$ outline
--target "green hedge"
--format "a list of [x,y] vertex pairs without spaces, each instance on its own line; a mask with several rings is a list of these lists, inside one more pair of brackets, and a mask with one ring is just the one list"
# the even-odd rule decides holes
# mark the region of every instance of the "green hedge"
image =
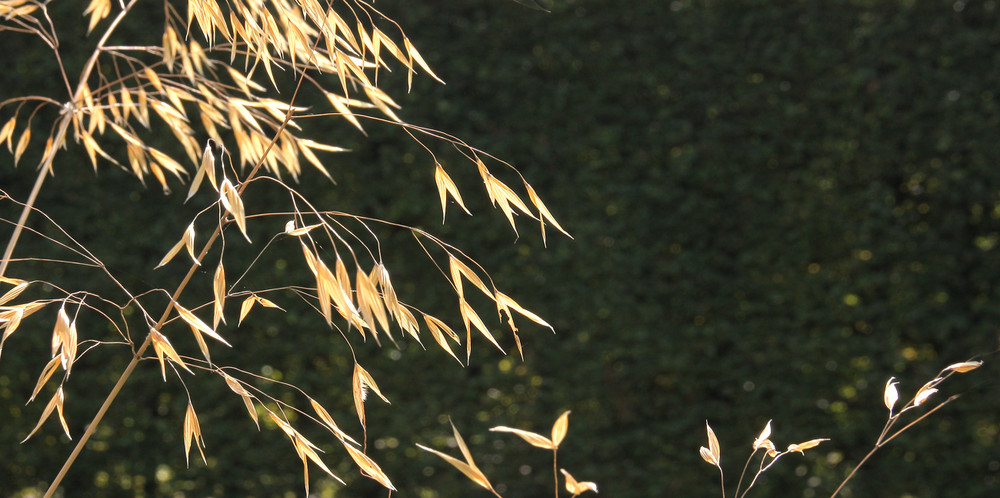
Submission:
[[[515,438],[486,431],[497,424],[544,432],[563,410],[573,410],[559,465],[613,497],[718,496],[717,472],[698,457],[706,418],[720,437],[728,481],[732,486],[756,435],[770,418],[778,446],[819,437],[832,438],[804,456],[791,455],[764,476],[754,496],[827,496],[872,444],[886,417],[881,388],[894,375],[906,397],[946,365],[980,355],[987,367],[945,383],[944,392],[964,395],[877,455],[851,483],[851,496],[989,496],[999,489],[996,358],[1000,281],[1000,160],[997,82],[1000,78],[1000,19],[997,2],[849,1],[555,1],[547,15],[509,1],[427,2],[378,5],[402,25],[447,85],[417,79],[412,93],[400,97],[402,118],[451,133],[517,166],[576,240],[551,234],[544,248],[534,225],[519,219],[519,240],[489,206],[475,171],[432,142],[465,193],[473,218],[452,211],[442,228],[429,157],[395,130],[371,126],[368,139],[342,128],[327,131],[355,150],[330,162],[337,186],[309,180],[335,209],[384,217],[434,230],[481,262],[510,295],[551,322],[559,334],[524,324],[525,359],[502,357],[482,343],[464,370],[439,350],[404,343],[401,355],[366,345],[363,354],[393,406],[370,405],[369,428],[377,459],[405,496],[472,496],[480,492],[457,471],[413,445],[444,446],[449,414],[470,443],[478,462],[506,496],[552,496],[547,455]],[[159,494],[270,496],[301,492],[300,464],[283,438],[273,431],[259,434],[224,387],[205,382],[202,404],[217,391],[219,402],[201,417],[212,465],[184,470],[180,443],[184,391],[162,383],[150,364],[145,375],[129,382],[126,401],[114,407],[102,447],[77,464],[67,481],[73,496]],[[95,177],[83,166],[63,168],[47,191],[59,222],[86,232],[86,240],[129,274],[156,263],[177,228],[138,206],[178,201],[180,191],[166,199],[109,169]],[[340,420],[350,420],[349,362],[318,321],[287,312],[286,328],[237,331],[248,338],[239,352],[264,359],[287,380],[322,395]],[[39,369],[26,341],[9,343],[0,362],[0,397],[7,422],[0,441],[12,457],[0,470],[0,495],[51,479],[70,447],[53,432],[19,447],[38,409],[22,405]],[[406,299],[431,309],[450,310],[452,298],[422,290],[442,285],[409,238],[386,233],[387,258],[396,263]],[[81,426],[110,386],[118,365],[99,371],[74,370],[69,417]],[[336,497],[384,496],[332,447],[327,459],[352,484]],[[133,222],[152,230],[146,253],[118,253],[107,230],[127,231]],[[25,167],[0,171],[3,188],[13,195],[34,176]],[[170,468],[171,478],[156,484],[157,466]],[[3,53],[3,66],[31,55]],[[101,472],[108,473],[111,485],[95,490]],[[6,78],[4,95],[19,90]]]

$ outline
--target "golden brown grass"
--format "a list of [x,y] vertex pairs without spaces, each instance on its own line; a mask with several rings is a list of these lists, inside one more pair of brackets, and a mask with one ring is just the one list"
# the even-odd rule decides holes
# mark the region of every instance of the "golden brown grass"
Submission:
[[[503,432],[515,434],[533,446],[553,452],[553,473],[554,497],[559,498],[559,481],[557,469],[564,475],[564,481],[565,489],[575,497],[587,491],[598,492],[597,485],[589,481],[579,482],[565,469],[558,469],[557,456],[559,446],[566,437],[568,430],[568,419],[570,412],[566,411],[555,421],[551,430],[551,437],[546,437],[540,434],[520,429],[503,426],[496,426],[489,430],[495,432]],[[417,444],[419,448],[438,456],[460,471],[476,484],[488,490],[495,496],[501,496],[489,481],[485,474],[476,466],[470,451],[454,424],[452,424],[454,439],[464,458],[464,462],[439,451]]]
[[[98,327],[77,318],[84,308],[107,320],[133,356],[45,493],[51,497],[140,361],[155,359],[164,381],[184,389],[188,400],[182,430],[186,458],[194,445],[204,461],[205,441],[196,409],[197,393],[189,392],[185,376],[200,373],[214,375],[240,397],[258,430],[263,417],[287,435],[302,464],[307,494],[311,464],[339,481],[319,455],[317,446],[292,425],[289,410],[328,430],[363,474],[393,491],[391,480],[367,454],[365,408],[369,391],[389,403],[368,371],[355,359],[351,387],[362,434],[357,440],[342,430],[319,401],[290,385],[309,402],[294,406],[254,386],[263,379],[238,366],[220,365],[211,360],[213,346],[241,347],[230,331],[226,305],[230,298],[241,300],[238,323],[265,317],[256,308],[282,309],[274,291],[288,289],[306,298],[329,328],[337,330],[353,356],[352,336],[395,342],[394,327],[420,341],[425,326],[437,345],[461,363],[451,346],[463,340],[446,321],[406,303],[398,294],[372,226],[409,231],[452,288],[465,331],[466,363],[470,357],[474,332],[502,351],[493,329],[504,323],[522,350],[514,315],[551,329],[550,325],[497,288],[484,269],[458,249],[423,230],[317,207],[287,182],[307,175],[306,166],[332,180],[321,154],[343,152],[343,148],[309,139],[308,127],[317,120],[338,119],[363,133],[366,120],[393,123],[423,145],[422,138],[446,143],[479,173],[491,202],[517,231],[516,214],[538,221],[543,240],[549,225],[566,234],[534,190],[512,167],[449,135],[403,122],[396,112],[400,107],[379,84],[379,72],[402,67],[409,83],[417,73],[439,80],[401,28],[365,1],[277,0],[213,0],[165,1],[163,34],[154,44],[109,44],[116,30],[139,4],[138,0],[92,0],[82,9],[95,41],[79,75],[62,70],[66,96],[18,95],[0,102],[0,136],[18,164],[30,147],[42,146],[35,187],[22,203],[4,193],[4,200],[22,208],[0,264],[0,283],[9,287],[0,299],[1,350],[25,319],[45,308],[58,307],[52,338],[52,360],[44,367],[29,402],[44,391],[53,392],[28,440],[54,412],[67,436],[71,436],[64,412],[69,375],[81,349],[109,344],[87,334]],[[144,182],[151,179],[166,193],[186,183],[186,202],[205,203],[194,219],[177,220],[178,240],[164,243],[164,256],[153,269],[167,265],[187,265],[188,271],[175,288],[134,291],[123,286],[106,266],[35,203],[46,177],[58,173],[60,151],[79,144],[94,169],[115,165]],[[64,240],[47,239],[71,251],[79,260],[47,263],[84,265],[98,270],[126,296],[118,301],[81,290],[64,289],[36,275],[6,276],[28,216],[42,216],[63,234]],[[226,244],[248,243],[275,218],[284,221],[284,229],[271,233],[271,240],[295,240],[314,281],[269,289],[235,290],[252,265],[234,282],[227,280]],[[63,69],[58,33],[44,1],[0,0],[0,30],[32,34],[48,48]],[[459,188],[426,144],[443,216],[450,201],[469,214]],[[252,185],[285,192],[290,206],[285,212],[258,212],[244,201],[244,191]],[[491,325],[466,298],[466,282],[495,304],[497,323]],[[322,94],[332,107],[328,112],[309,112],[295,101],[305,87]],[[58,299],[16,300],[26,288],[48,283],[64,295]],[[189,302],[184,291],[191,286],[206,286],[212,289],[212,302]],[[173,346],[183,329],[189,329],[199,349],[197,356]],[[486,162],[502,166],[518,182],[514,188],[495,175]],[[198,271],[209,256],[220,261],[207,280]],[[55,123],[37,123],[42,108],[58,109]],[[152,295],[169,295],[166,306],[158,310],[146,305]],[[135,320],[126,318],[125,308],[138,309],[141,334],[134,336]],[[162,129],[169,129],[176,147],[153,146],[162,143]],[[125,158],[108,153],[115,141],[126,149]],[[49,126],[44,141],[31,133]],[[476,470],[463,443],[468,469]],[[559,446],[554,432],[551,450]],[[202,144],[195,136],[211,137]]]

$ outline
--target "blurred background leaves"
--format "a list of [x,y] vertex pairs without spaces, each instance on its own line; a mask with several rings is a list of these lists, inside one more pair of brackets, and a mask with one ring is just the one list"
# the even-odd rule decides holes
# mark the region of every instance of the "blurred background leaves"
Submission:
[[[963,393],[959,399],[878,454],[849,486],[850,496],[988,496],[1000,490],[1000,413],[995,356],[1000,295],[1000,111],[1000,19],[997,1],[842,1],[822,2],[553,0],[547,14],[510,2],[379,2],[378,8],[400,23],[447,86],[419,77],[406,95],[404,76],[381,74],[409,122],[446,131],[516,166],[576,240],[550,235],[547,247],[523,219],[518,240],[482,193],[477,172],[444,146],[432,143],[475,216],[453,212],[441,227],[430,157],[395,128],[372,125],[366,138],[339,122],[320,139],[352,148],[327,163],[337,185],[308,177],[301,187],[324,207],[424,227],[466,251],[494,275],[498,287],[554,325],[557,335],[521,320],[524,361],[481,344],[465,369],[441,351],[406,341],[397,349],[362,346],[362,360],[392,404],[367,407],[372,454],[404,496],[487,496],[453,469],[413,445],[446,449],[450,415],[491,482],[506,496],[550,496],[550,454],[486,429],[500,424],[543,433],[559,412],[574,410],[558,462],[580,480],[595,481],[606,496],[718,496],[717,472],[698,457],[707,418],[720,438],[723,466],[733,478],[765,421],[772,419],[777,446],[826,436],[832,440],[802,456],[792,455],[762,477],[756,496],[827,496],[873,442],[887,415],[881,400],[884,382],[894,375],[905,398],[943,367],[978,355],[987,365],[944,384],[943,394]],[[299,496],[301,466],[278,431],[255,431],[239,399],[218,382],[191,380],[210,462],[184,469],[180,429],[187,400],[178,385],[163,385],[152,362],[134,379],[66,481],[67,496]],[[93,175],[81,150],[48,184],[39,205],[136,285],[161,286],[180,278],[167,267],[145,276],[187,224],[162,215],[188,219],[197,207],[180,206],[184,188],[168,197],[109,167]],[[236,347],[217,360],[266,367],[256,373],[296,384],[319,399],[351,434],[350,356],[318,318],[296,311],[289,297],[287,310],[230,332]],[[23,405],[46,358],[47,318],[36,318],[8,344],[0,363],[1,443],[9,456],[0,468],[0,494],[9,495],[51,480],[70,448],[54,425],[20,446],[41,407]],[[425,291],[443,283],[408,234],[380,233],[400,296],[429,311],[451,310],[453,296]],[[4,33],[3,68],[2,95],[61,94],[54,67],[26,36]],[[70,429],[78,435],[124,364],[110,350],[83,358],[66,389]],[[316,494],[340,497],[386,496],[330,441],[324,460],[351,485],[345,488],[313,479]],[[304,277],[305,268],[277,252],[248,286]],[[84,44],[80,5],[54,3],[69,59],[75,38]],[[20,168],[0,168],[1,188],[23,200],[34,176],[27,154]],[[282,201],[249,191],[245,203],[259,213]],[[19,254],[45,253],[38,239],[24,241]],[[129,26],[137,35],[160,24],[151,18]],[[139,242],[118,245],[122,233],[142,233]],[[5,220],[16,217],[13,205],[3,204]]]

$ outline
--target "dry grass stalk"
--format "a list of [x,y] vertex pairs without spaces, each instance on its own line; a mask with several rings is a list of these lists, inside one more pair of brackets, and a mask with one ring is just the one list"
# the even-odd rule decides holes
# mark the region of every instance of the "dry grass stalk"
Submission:
[[[920,422],[959,396],[951,396],[908,423],[901,428],[894,430],[904,413],[922,405],[938,391],[936,386],[955,373],[964,373],[975,369],[982,365],[981,361],[970,361],[950,365],[941,370],[932,380],[924,384],[898,411],[894,411],[899,399],[898,384],[894,377],[888,380],[883,391],[883,402],[888,411],[888,418],[873,448],[857,464],[831,495],[831,498],[836,496],[875,452],[896,437]],[[744,498],[757,481],[761,474],[769,469],[782,457],[792,452],[803,454],[805,450],[814,448],[828,439],[819,438],[788,445],[785,450],[779,451],[771,439],[772,429],[770,420],[752,443],[752,451],[745,464],[732,497]],[[706,422],[706,428],[708,439],[708,447],[700,447],[699,453],[706,462],[718,468],[723,498],[727,495],[721,463],[721,449],[714,431]],[[756,454],[759,450],[764,450],[756,471],[747,486],[740,493],[746,472]]]
[[[244,204],[243,190],[261,179],[288,193],[293,202],[293,218],[277,236],[299,239],[304,259],[315,280],[311,293],[319,315],[330,327],[356,329],[363,338],[392,337],[393,323],[413,339],[421,341],[420,317],[437,344],[460,363],[448,340],[461,344],[461,339],[446,322],[401,301],[377,246],[361,235],[374,233],[370,224],[411,232],[436,265],[430,246],[447,262],[466,333],[466,363],[471,356],[472,328],[503,352],[493,330],[464,297],[464,279],[495,303],[499,324],[507,323],[519,352],[523,349],[513,318],[514,312],[541,326],[553,327],[494,286],[485,271],[457,249],[422,230],[315,208],[282,178],[299,179],[305,163],[332,179],[318,152],[337,153],[345,149],[308,139],[308,123],[332,115],[363,132],[362,120],[396,123],[417,141],[416,133],[450,144],[476,167],[490,199],[516,231],[515,215],[522,214],[539,222],[544,241],[546,223],[567,234],[521,176],[522,194],[491,173],[484,160],[488,155],[452,136],[407,124],[396,114],[400,107],[379,85],[378,74],[394,65],[406,68],[408,85],[418,72],[440,81],[401,29],[364,1],[328,3],[315,0],[188,0],[186,13],[167,0],[162,36],[153,43],[113,46],[107,42],[139,1],[91,0],[84,9],[89,32],[101,33],[78,76],[61,71],[67,92],[64,100],[33,94],[0,101],[0,113],[7,113],[0,135],[17,164],[39,137],[32,135],[33,121],[43,107],[58,107],[61,116],[44,139],[38,177],[17,221],[0,266],[0,283],[12,286],[0,296],[0,351],[24,320],[51,301],[16,301],[34,281],[3,277],[29,213],[40,213],[34,203],[47,175],[57,173],[56,158],[72,137],[95,169],[110,164],[129,172],[143,183],[150,177],[168,194],[174,183],[188,183],[184,200],[199,202],[198,193],[211,186],[211,205],[192,220],[156,267],[172,264],[183,249],[191,259],[187,273],[172,293],[160,288],[135,292],[122,286],[109,269],[53,220],[46,218],[67,240],[56,242],[81,258],[70,263],[96,268],[125,294],[121,303],[98,295],[99,305],[85,304],[86,292],[65,291],[52,336],[52,359],[43,369],[31,397],[32,401],[62,368],[62,379],[29,438],[55,410],[68,437],[68,427],[63,415],[64,387],[83,341],[101,345],[99,338],[81,338],[65,306],[73,304],[107,320],[136,353],[45,494],[52,494],[140,360],[155,357],[165,382],[168,364],[175,380],[187,389],[182,371],[215,373],[240,398],[258,429],[262,413],[287,435],[301,460],[308,494],[310,463],[332,476],[312,445],[273,406],[296,411],[328,429],[364,473],[392,491],[391,481],[351,436],[342,431],[322,405],[307,395],[312,416],[251,384],[245,377],[268,380],[212,362],[209,338],[233,348],[223,335],[227,298],[242,297],[238,326],[256,305],[282,309],[263,293],[303,288],[294,284],[282,288],[234,292],[237,282],[226,281],[226,259],[222,256],[210,282],[213,301],[185,307],[179,303],[200,266],[231,223],[248,243],[257,221],[288,214],[257,213]],[[46,3],[29,0],[0,0],[0,29],[33,34],[51,49],[62,69],[57,32],[49,17]],[[433,154],[433,175],[444,216],[449,198],[469,214],[458,186]],[[388,402],[369,373],[356,362],[352,385],[359,424],[365,432],[364,402],[369,389]],[[193,440],[205,461],[204,440],[190,394],[183,429],[186,458]],[[302,86],[309,86],[327,99],[333,112],[309,114],[294,102]],[[177,338],[174,322],[188,325],[201,352],[200,357],[181,355],[170,341]],[[141,342],[133,341],[125,315],[127,307],[136,307],[147,332]],[[171,299],[158,318],[143,305],[149,293],[166,293]],[[153,147],[155,121],[171,130],[176,147]],[[484,488],[492,489],[461,442],[465,468]],[[549,439],[554,451],[565,434],[565,414]],[[127,150],[124,158],[107,153],[116,141]],[[203,306],[212,309],[211,324],[198,316]],[[202,146],[195,137],[203,133],[211,138]],[[81,322],[81,330],[98,330],[93,325]],[[332,251],[332,267],[322,260]],[[98,64],[110,71],[93,71]],[[354,353],[347,334],[342,337]]]
[[[803,453],[803,451],[814,447],[827,439],[815,439],[801,443],[790,444],[785,451],[778,451],[770,438],[771,434],[771,421],[769,421],[752,443],[753,451],[747,460],[738,481],[733,496],[740,497],[745,496],[756,482],[759,476],[777,462],[781,457],[793,452]],[[721,464],[721,447],[714,431],[706,421],[706,428],[708,443],[708,447],[699,447],[699,454],[706,462],[716,467],[720,473],[720,484],[722,496],[726,496],[724,474]],[[764,455],[761,459],[757,471],[741,495],[740,491],[747,469],[758,450],[764,450]]]
[[884,403],[888,411],[888,417],[873,447],[858,463],[832,494],[831,498],[837,496],[863,465],[881,448],[895,438],[949,403],[959,396],[953,395],[942,401],[902,427],[894,430],[901,421],[902,415],[906,412],[924,405],[932,395],[938,392],[937,386],[949,377],[957,373],[965,373],[980,367],[983,361],[970,360],[947,366],[915,392],[913,396],[895,414],[893,409],[899,398],[897,383],[893,377],[887,381],[883,394]]
[[[519,429],[501,426],[494,427],[489,430],[499,432],[509,432],[517,435],[532,445],[541,448],[553,451],[553,478],[556,491],[554,496],[558,497],[558,487],[557,458],[559,445],[565,437],[568,430],[568,417],[571,411],[565,411],[555,422],[551,430],[551,438],[547,438],[539,434]],[[567,477],[567,488],[570,488],[569,481],[572,477],[564,471]],[[579,494],[570,489],[574,494]]]

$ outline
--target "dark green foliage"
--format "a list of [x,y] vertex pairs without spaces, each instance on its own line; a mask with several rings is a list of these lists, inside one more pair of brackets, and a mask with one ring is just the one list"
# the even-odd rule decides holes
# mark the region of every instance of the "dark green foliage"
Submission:
[[[355,149],[329,161],[337,186],[308,178],[329,208],[425,227],[466,251],[494,275],[500,288],[554,325],[559,335],[521,321],[526,358],[504,357],[476,338],[471,366],[463,369],[426,339],[427,351],[404,341],[400,350],[362,346],[363,361],[393,404],[368,403],[370,449],[405,497],[429,488],[443,497],[488,495],[414,442],[445,450],[449,415],[465,436],[477,461],[504,496],[551,497],[550,456],[513,436],[487,432],[492,425],[515,426],[545,434],[562,410],[574,410],[558,462],[580,480],[597,481],[603,497],[719,496],[717,472],[698,457],[707,418],[722,442],[722,464],[732,487],[756,434],[771,418],[778,447],[819,437],[832,438],[804,456],[790,455],[767,473],[751,496],[826,496],[871,446],[887,415],[881,399],[885,380],[895,375],[905,400],[942,367],[978,355],[986,367],[948,380],[941,393],[964,395],[876,455],[850,484],[851,496],[990,496],[1000,489],[996,348],[1000,309],[1000,111],[1000,19],[997,2],[885,2],[587,1],[554,1],[548,14],[507,2],[411,2],[378,6],[402,25],[447,86],[418,78],[403,104],[402,118],[449,132],[518,167],[576,241],[551,234],[545,249],[533,224],[520,219],[518,244],[501,214],[490,209],[476,172],[433,141],[475,217],[449,209],[448,224],[441,228],[430,158],[394,129],[370,125],[368,139],[341,128],[328,131]],[[181,431],[185,396],[177,384],[163,384],[152,362],[128,384],[101,433],[67,480],[68,496],[207,495],[269,496],[301,493],[300,465],[284,437],[272,429],[257,433],[237,398],[216,381],[190,381],[211,459],[184,471]],[[180,188],[168,199],[113,170],[93,177],[81,152],[79,165],[63,164],[39,205],[140,288],[166,286],[181,277],[168,267],[141,279],[186,226]],[[316,317],[285,295],[272,327],[240,327],[226,361],[262,366],[320,399],[350,434],[361,433],[352,420],[349,354]],[[0,469],[0,495],[51,480],[69,449],[51,420],[40,436],[20,446],[42,406],[23,406],[43,363],[53,313],[41,313],[6,346],[0,362],[0,403],[5,421],[0,443],[10,457]],[[451,295],[425,291],[446,285],[408,235],[385,233],[382,242],[402,298],[434,312],[453,308]],[[67,416],[75,436],[109,389],[122,365],[91,371],[82,363],[67,388]],[[338,446],[323,445],[331,468],[351,483],[337,497],[386,496],[358,473]],[[34,176],[27,156],[19,169],[0,170],[0,187],[22,201]],[[294,276],[307,282],[297,255],[247,287]],[[18,78],[4,78],[2,96],[23,91],[23,78],[44,80],[34,60]],[[143,247],[118,248],[115,233],[148,232]],[[4,52],[4,68],[34,55]],[[36,242],[19,247],[20,256],[43,250]],[[157,483],[157,466],[170,468],[170,478]],[[255,252],[232,239],[226,250]],[[16,217],[14,206],[3,204],[3,219]],[[209,300],[210,271],[199,291]]]

